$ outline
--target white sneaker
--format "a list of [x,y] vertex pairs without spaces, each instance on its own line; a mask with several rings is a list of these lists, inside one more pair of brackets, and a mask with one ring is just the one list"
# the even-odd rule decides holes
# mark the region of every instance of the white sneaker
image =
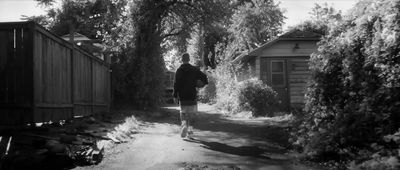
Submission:
[[193,136],[193,131],[188,131],[187,138],[190,139],[194,139]]
[[185,126],[183,126],[181,130],[181,137],[184,138],[186,137],[188,132],[187,131],[187,127]]
[[188,129],[186,125],[186,123],[187,122],[183,121],[181,127],[182,125],[181,130],[181,137],[184,138],[186,137],[188,133]]

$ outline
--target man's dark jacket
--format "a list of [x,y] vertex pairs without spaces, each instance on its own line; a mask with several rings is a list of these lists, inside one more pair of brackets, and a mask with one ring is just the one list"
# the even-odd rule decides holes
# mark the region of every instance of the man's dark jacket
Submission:
[[197,93],[196,86],[197,80],[201,80],[204,84],[208,84],[207,76],[197,68],[189,64],[184,63],[180,66],[176,72],[175,76],[174,87],[174,92],[173,94],[174,98],[179,98],[181,106],[182,105],[196,105],[197,103]]

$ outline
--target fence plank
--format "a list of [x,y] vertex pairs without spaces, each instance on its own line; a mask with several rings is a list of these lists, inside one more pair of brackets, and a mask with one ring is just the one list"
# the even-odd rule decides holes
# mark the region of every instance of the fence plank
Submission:
[[33,121],[42,121],[57,120],[71,118],[75,115],[86,115],[91,114],[95,111],[108,111],[110,103],[110,84],[109,64],[88,53],[64,40],[40,26],[29,22],[22,22],[20,23],[0,23],[0,120],[0,125],[14,121],[14,123],[21,123]]

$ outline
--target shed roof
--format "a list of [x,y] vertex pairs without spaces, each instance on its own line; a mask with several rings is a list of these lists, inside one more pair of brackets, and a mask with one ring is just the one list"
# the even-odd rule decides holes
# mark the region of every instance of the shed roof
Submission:
[[321,40],[319,39],[323,36],[321,34],[309,31],[300,30],[296,29],[292,29],[294,30],[289,31],[266,43],[257,48],[252,50],[247,53],[245,53],[236,58],[233,62],[236,63],[240,61],[247,60],[256,56],[257,53],[270,46],[282,40],[314,40],[312,41]]
[[[74,35],[74,41],[90,41],[92,40],[88,38],[88,37],[77,32],[74,32],[73,37]],[[70,35],[71,34],[67,34],[60,37],[67,41],[69,41]]]
[[296,29],[293,30],[288,32],[278,37],[281,38],[311,38],[320,39],[322,35],[321,34],[309,31],[304,31]]

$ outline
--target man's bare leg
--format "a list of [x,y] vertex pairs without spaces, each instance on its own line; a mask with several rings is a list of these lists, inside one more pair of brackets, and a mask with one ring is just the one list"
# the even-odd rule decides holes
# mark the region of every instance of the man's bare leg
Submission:
[[188,116],[187,113],[180,112],[182,113],[180,113],[181,123],[181,137],[184,138],[187,136],[188,130],[188,122],[189,124],[187,117]]
[[191,139],[193,138],[193,126],[194,122],[193,117],[193,113],[190,113],[187,118],[188,118],[187,123],[188,121],[188,138]]

